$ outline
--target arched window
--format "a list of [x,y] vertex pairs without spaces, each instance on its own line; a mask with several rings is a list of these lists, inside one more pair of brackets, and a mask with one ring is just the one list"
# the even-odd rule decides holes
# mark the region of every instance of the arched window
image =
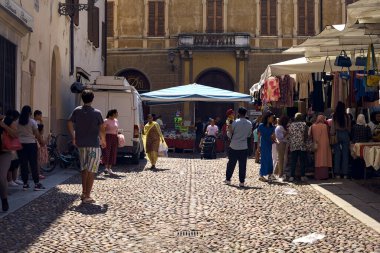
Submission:
[[222,33],[224,32],[223,25],[223,0],[208,0],[207,3],[207,28],[206,28],[208,33]]
[[302,36],[308,36],[315,35],[315,7],[314,0],[299,0],[298,3],[298,34]]
[[277,34],[277,0],[261,0],[261,35],[268,36],[276,36]]

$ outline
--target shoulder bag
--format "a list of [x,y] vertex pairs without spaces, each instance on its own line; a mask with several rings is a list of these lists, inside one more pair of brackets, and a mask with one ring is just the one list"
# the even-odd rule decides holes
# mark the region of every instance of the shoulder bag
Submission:
[[355,61],[355,65],[358,66],[360,66],[365,67],[367,64],[367,58],[364,54],[364,49],[360,49],[359,54],[361,54],[357,57],[356,57]]
[[22,145],[17,137],[16,138],[12,138],[8,133],[5,129],[1,137],[2,139],[2,150],[7,151],[15,151],[20,150],[22,149]]
[[[331,61],[329,56],[327,56],[324,63],[324,67],[322,73],[322,79],[325,83],[329,81],[331,81],[335,78],[334,77],[332,74],[332,68]],[[327,60],[329,61],[330,71],[328,75],[326,71],[325,73],[325,71]]]
[[345,50],[341,50],[340,55],[339,55],[336,57],[334,65],[337,66],[343,67],[347,67],[348,68],[352,66],[352,63],[350,58],[347,54]]
[[[367,58],[367,68],[366,85],[370,87],[377,86],[379,85],[380,79],[380,73],[378,70],[375,52],[374,53],[374,48],[373,44],[370,44],[368,49]],[[372,58],[372,69],[371,66],[371,56]]]

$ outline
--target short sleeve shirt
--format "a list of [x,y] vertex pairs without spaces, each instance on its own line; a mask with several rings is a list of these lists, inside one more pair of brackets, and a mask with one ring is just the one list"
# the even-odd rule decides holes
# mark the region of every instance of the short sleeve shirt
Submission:
[[116,119],[105,119],[104,122],[106,128],[105,131],[106,129],[106,134],[114,134],[114,135],[118,134],[118,127],[119,129],[118,120]]
[[296,151],[306,151],[305,135],[306,127],[306,123],[304,122],[294,122],[290,124],[289,129],[289,142],[290,150],[291,152]]
[[68,119],[74,123],[74,127],[76,143],[78,147],[100,147],[99,134],[100,128],[103,123],[103,119],[100,111],[90,106],[83,105],[85,106],[80,106],[75,109]]
[[209,125],[207,128],[207,130],[206,130],[208,135],[216,136],[218,132],[218,126],[214,125],[214,126]]
[[34,133],[34,131],[38,130],[37,122],[33,119],[29,119],[28,123],[26,125],[22,125],[19,123],[18,122],[17,130],[19,139],[21,143],[27,144],[36,143],[36,139]]

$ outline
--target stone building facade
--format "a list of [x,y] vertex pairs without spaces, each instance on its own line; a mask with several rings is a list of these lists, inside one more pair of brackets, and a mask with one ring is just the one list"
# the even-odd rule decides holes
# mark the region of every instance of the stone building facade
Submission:
[[[251,86],[260,79],[261,74],[269,64],[296,57],[280,54],[283,50],[300,43],[310,36],[317,34],[327,25],[346,23],[346,5],[354,0],[191,0],[107,0],[107,75],[123,75],[142,92],[195,82],[240,92],[248,93]],[[192,118],[192,104],[185,103],[184,105],[159,106],[151,107],[150,112],[164,115],[164,120],[170,120],[176,110],[183,110],[186,118]],[[196,103],[196,113],[198,117],[223,116],[225,109],[234,105],[218,104]]]
[[45,133],[52,132],[58,134],[66,131],[66,120],[72,110],[78,103],[78,98],[70,92],[70,85],[77,80],[84,82],[93,80],[96,76],[104,74],[105,58],[105,42],[104,38],[105,26],[105,0],[96,0],[92,11],[82,11],[74,13],[73,36],[70,35],[70,17],[59,13],[59,3],[87,4],[91,2],[87,0],[61,0],[57,1],[45,0],[0,0],[0,100],[1,104],[0,113],[4,114],[7,109],[14,108],[19,110],[25,105],[30,105],[33,110],[38,109],[43,112],[45,128]]

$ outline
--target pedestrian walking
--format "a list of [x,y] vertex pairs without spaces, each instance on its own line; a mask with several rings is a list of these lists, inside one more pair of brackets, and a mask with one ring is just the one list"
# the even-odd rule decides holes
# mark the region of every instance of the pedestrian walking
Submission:
[[218,133],[219,133],[219,129],[217,125],[215,125],[215,121],[214,119],[210,119],[210,124],[207,126],[206,131],[206,136],[212,136],[217,137]]
[[300,158],[301,176],[301,181],[307,181],[305,175],[307,156],[307,149],[306,142],[308,138],[308,128],[304,120],[304,116],[300,113],[296,113],[294,121],[290,124],[289,129],[289,144],[291,155],[291,174],[289,180],[291,182],[293,182],[295,177],[295,172],[298,160]]
[[342,175],[346,179],[349,175],[348,166],[349,158],[350,150],[349,152],[350,144],[351,120],[346,112],[346,108],[344,102],[338,101],[335,111],[333,115],[333,119],[332,126],[330,130],[330,134],[336,139],[336,143],[333,143],[334,157],[334,173],[337,179],[340,179]]
[[332,167],[332,155],[331,148],[329,142],[329,130],[326,124],[326,119],[324,115],[319,115],[315,123],[311,127],[310,134],[313,140],[314,145],[315,169],[314,177],[318,180],[325,179],[329,177],[328,169]]
[[197,150],[197,152],[200,152],[200,144],[202,139],[204,135],[203,128],[203,124],[200,118],[197,118],[195,126],[195,132],[196,136],[195,143],[195,150]]
[[289,121],[289,119],[287,116],[283,116],[279,119],[277,127],[275,129],[275,134],[277,141],[276,147],[278,156],[274,168],[275,168],[275,172],[274,174],[278,176],[278,177],[281,182],[284,178],[284,168],[286,163],[287,165],[288,149],[288,134],[287,130]]
[[268,110],[263,117],[262,123],[259,125],[258,129],[259,151],[261,155],[260,164],[260,175],[259,180],[265,182],[269,181],[270,182],[274,180],[273,171],[272,147],[272,145],[275,141],[275,127],[273,126],[274,118],[274,114]]
[[[3,146],[0,140],[0,194],[2,205],[2,209],[4,212],[8,211],[9,207],[7,196],[8,196],[8,182],[7,177],[13,155],[12,156],[13,151],[5,150],[2,149]],[[9,120],[3,120],[4,118],[1,114],[0,119],[0,135],[4,134],[6,132],[10,137],[15,138],[18,136],[17,131],[17,125],[14,119]]]
[[143,140],[145,151],[149,160],[151,164],[151,169],[156,169],[156,165],[158,158],[158,154],[160,143],[165,143],[165,141],[158,123],[154,121],[153,117],[150,113],[147,118],[148,122],[144,127],[143,132]]
[[19,119],[17,128],[19,139],[22,145],[22,149],[17,152],[20,161],[21,173],[22,180],[24,184],[22,189],[26,190],[30,188],[28,183],[29,173],[29,166],[32,173],[33,180],[35,184],[34,191],[43,190],[46,188],[39,182],[38,163],[38,149],[37,142],[42,145],[45,145],[44,141],[38,131],[38,126],[36,121],[32,117],[32,111],[30,106],[24,106],[21,111]]
[[93,92],[88,90],[84,90],[81,95],[84,105],[76,108],[74,110],[70,116],[68,122],[68,130],[72,138],[73,145],[78,147],[81,167],[82,189],[81,200],[85,203],[93,203],[96,201],[91,196],[95,175],[98,171],[101,158],[101,147],[106,149],[105,129],[103,124],[104,122],[100,111],[91,106],[94,98]]
[[[274,169],[277,163],[278,156],[277,147],[277,138],[276,141],[273,142],[272,147],[272,155],[273,167]],[[275,130],[278,124],[278,121],[279,119],[275,117],[273,123],[274,128]]]
[[241,106],[238,110],[238,119],[228,126],[227,130],[227,134],[231,141],[229,150],[228,151],[228,158],[229,160],[227,164],[226,174],[226,178],[225,183],[230,186],[234,170],[236,166],[237,162],[239,162],[239,187],[245,187],[246,169],[247,160],[248,156],[248,151],[247,138],[251,136],[252,132],[252,125],[250,121],[245,118],[248,110]]
[[108,111],[104,124],[106,136],[106,141],[107,145],[106,148],[102,149],[102,162],[105,166],[105,173],[107,173],[111,175],[115,173],[112,170],[112,166],[117,164],[116,163],[117,157],[118,141],[118,137],[117,137],[119,126],[117,118],[118,116],[118,111],[115,109],[113,109]]
[[[41,166],[42,166],[47,163],[47,158],[48,160],[47,153],[47,146],[45,145],[40,145],[37,141],[38,153],[38,170],[39,178],[41,179],[45,179],[45,177],[42,173]],[[42,111],[38,110],[35,110],[33,114],[33,117],[37,124],[39,133],[43,139],[44,126],[42,116]]]

